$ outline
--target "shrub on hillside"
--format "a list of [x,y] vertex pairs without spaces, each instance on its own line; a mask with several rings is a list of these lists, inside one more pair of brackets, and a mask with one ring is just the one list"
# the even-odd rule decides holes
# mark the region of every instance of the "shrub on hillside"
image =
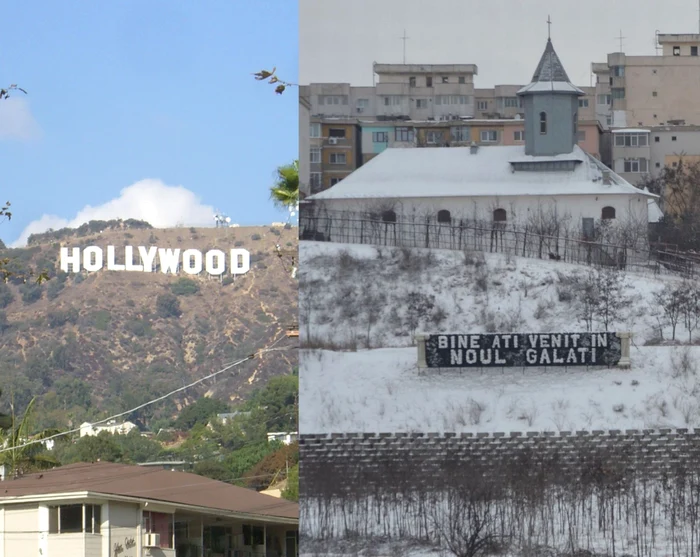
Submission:
[[200,288],[199,284],[194,280],[183,277],[181,277],[174,283],[170,285],[170,289],[173,294],[177,296],[184,296],[196,294],[199,292]]
[[159,316],[164,318],[179,317],[182,313],[179,300],[174,294],[166,293],[158,296],[156,300],[156,311]]
[[251,240],[256,241],[258,241],[262,239],[262,237],[261,235],[256,233],[251,236]]
[[14,295],[9,285],[4,283],[0,282],[0,308],[5,308],[11,304],[14,300]]
[[42,298],[43,290],[42,286],[37,284],[25,284],[20,287],[20,291],[22,298],[23,302],[28,305],[32,304],[38,301]]

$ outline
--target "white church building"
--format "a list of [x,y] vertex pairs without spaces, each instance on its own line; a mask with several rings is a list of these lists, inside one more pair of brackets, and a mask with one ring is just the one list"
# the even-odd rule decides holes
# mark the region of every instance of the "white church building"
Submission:
[[[646,236],[647,224],[661,218],[655,195],[632,185],[577,145],[578,100],[584,93],[571,83],[549,39],[530,84],[517,91],[523,102],[525,131],[524,145],[508,146],[397,148],[387,149],[331,188],[308,198],[303,210],[316,221],[314,233],[334,241],[367,233],[368,219],[377,221],[375,226],[401,229],[401,223],[433,222],[438,228],[466,222],[502,229],[527,229],[537,222],[558,221],[557,235],[564,234],[570,238],[594,238],[600,229],[610,229],[623,222],[637,227],[640,236]],[[302,235],[302,239],[315,239],[312,235]]]

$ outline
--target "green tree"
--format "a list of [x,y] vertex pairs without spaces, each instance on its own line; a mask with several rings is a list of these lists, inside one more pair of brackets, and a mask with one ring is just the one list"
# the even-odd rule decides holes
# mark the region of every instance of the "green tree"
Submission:
[[292,431],[296,429],[299,386],[299,377],[294,375],[284,375],[271,378],[263,389],[254,393],[248,404],[253,408],[260,408],[264,414],[264,421],[267,427],[266,432],[279,431]]
[[183,430],[189,430],[197,424],[207,425],[211,418],[220,413],[230,412],[227,404],[222,401],[208,397],[202,397],[192,404],[183,409],[173,424],[176,428]]
[[99,460],[111,462],[121,462],[123,457],[123,451],[116,439],[114,435],[106,431],[102,431],[96,436],[85,435],[59,453],[61,461],[65,464],[80,462],[95,462]]
[[287,484],[281,495],[285,499],[296,502],[300,501],[299,500],[299,464],[297,464],[290,469],[287,479]]
[[227,467],[221,462],[214,460],[207,460],[196,463],[193,469],[193,473],[212,479],[222,481],[227,481],[231,479],[231,473]]
[[245,485],[245,474],[268,455],[280,449],[282,444],[278,442],[271,442],[263,441],[258,443],[248,445],[226,456],[224,462],[227,467],[231,471],[236,484],[241,485]]
[[299,201],[299,161],[295,160],[290,164],[284,165],[277,168],[276,173],[276,181],[270,188],[270,198],[277,207],[284,208],[297,205]]
[[52,452],[47,451],[44,445],[39,442],[28,444],[28,442],[44,440],[58,433],[58,430],[45,430],[32,434],[32,418],[36,398],[31,399],[19,423],[13,416],[11,420],[11,426],[5,434],[3,441],[8,450],[0,454],[0,463],[9,467],[9,475],[15,475],[22,474],[50,468],[60,464],[58,460]]

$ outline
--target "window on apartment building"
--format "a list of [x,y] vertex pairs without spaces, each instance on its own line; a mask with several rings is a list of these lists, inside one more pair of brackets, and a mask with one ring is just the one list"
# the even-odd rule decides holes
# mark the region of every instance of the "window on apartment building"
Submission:
[[655,135],[654,140],[656,143],[660,142],[660,138],[659,136],[656,136]]
[[540,120],[540,134],[546,134],[547,132],[547,117],[546,112],[542,111],[539,116]]
[[624,159],[624,173],[642,173],[647,172],[647,159],[639,158],[641,159]]
[[612,117],[610,116],[606,116],[606,124],[607,126],[611,126],[612,124]]
[[361,98],[356,100],[356,105],[359,113],[363,111],[369,107],[369,99],[363,98]]
[[644,147],[648,145],[648,138],[647,134],[643,133],[619,133],[615,135],[615,146],[622,147]]
[[480,138],[481,142],[489,143],[498,142],[498,132],[495,130],[482,130],[480,133]]
[[329,106],[334,105],[348,105],[348,97],[345,95],[324,95],[318,97],[319,105],[325,105]]
[[322,181],[322,173],[320,172],[311,172],[310,175],[310,187],[312,188],[312,192],[315,188],[320,188]]
[[681,52],[681,50],[680,46],[673,46],[673,56],[680,56]]
[[673,161],[675,162],[672,162],[672,167],[676,167],[678,166],[678,162],[677,161]]
[[509,97],[504,99],[504,106],[507,108],[519,107],[519,99],[516,97]]
[[658,95],[657,96],[657,91],[653,91],[652,94],[653,97],[657,97]]
[[392,96],[387,96],[383,97],[383,102],[385,106],[397,106],[401,105],[401,101],[402,97],[398,95],[390,95]]
[[428,105],[428,99],[421,98],[417,99],[416,99],[415,103],[417,109],[426,109]]
[[373,132],[372,136],[373,142],[374,143],[388,143],[388,132],[384,131],[380,131],[382,132]]
[[676,136],[672,136],[671,140],[674,141],[678,140],[677,139],[677,138]]
[[624,77],[625,73],[624,70],[625,70],[624,66],[612,66],[611,69],[611,75],[615,77]]
[[658,162],[656,162],[655,165],[656,168],[660,168],[660,163]]
[[432,76],[426,76],[426,87],[433,87],[433,80]]
[[577,141],[581,142],[586,140],[586,134],[585,130],[580,130],[578,131],[577,132]]
[[330,178],[330,185],[331,187],[339,183],[342,179],[343,178],[339,178],[335,177],[334,178]]
[[579,108],[587,108],[589,105],[589,99],[585,98],[583,98],[578,100],[578,104]]
[[330,128],[329,131],[329,137],[336,138],[345,138],[346,136],[346,130],[342,128]]
[[441,80],[443,84],[445,84],[449,82],[449,80],[448,76],[442,76]]
[[615,99],[624,99],[625,97],[625,88],[612,88],[611,90],[612,98]]
[[242,529],[243,537],[243,546],[262,546],[265,541],[265,534],[264,527],[262,526],[243,525]]
[[311,123],[310,126],[310,138],[320,138],[321,136],[321,124],[319,123]]
[[523,141],[524,139],[524,131],[520,130],[513,131],[514,141]]
[[690,48],[690,52],[691,56],[698,56],[698,46],[691,46]]
[[55,506],[49,508],[49,533],[55,534],[74,533],[86,533],[99,534],[101,525],[101,506],[90,504],[74,504]]
[[315,164],[321,163],[321,149],[319,148],[311,148],[310,151],[310,163]]
[[159,547],[169,549],[173,547],[174,528],[173,515],[169,514],[150,511],[143,511],[143,517],[142,526],[145,533],[159,534]]
[[345,165],[347,160],[346,153],[330,153],[329,158],[329,163],[332,164],[341,165]]
[[612,95],[610,94],[601,94],[597,96],[597,103],[601,105],[610,105],[612,101]]
[[451,140],[455,142],[466,142],[471,140],[471,128],[464,126],[454,126],[450,128],[450,132]]
[[410,78],[409,76],[409,87],[416,87],[416,78],[415,76],[411,76]]
[[436,105],[450,106],[457,105],[461,105],[468,104],[468,100],[467,96],[461,95],[439,95],[435,97],[435,101]]
[[442,131],[431,130],[426,132],[426,143],[433,145],[440,144],[444,143],[444,135]]
[[400,142],[412,142],[414,139],[414,129],[407,127],[396,127],[395,130],[395,141]]
[[488,101],[478,101],[477,106],[478,110],[483,111],[487,110],[488,108]]
[[458,83],[461,84],[465,84],[466,82],[466,77],[464,76],[459,76],[458,79]]

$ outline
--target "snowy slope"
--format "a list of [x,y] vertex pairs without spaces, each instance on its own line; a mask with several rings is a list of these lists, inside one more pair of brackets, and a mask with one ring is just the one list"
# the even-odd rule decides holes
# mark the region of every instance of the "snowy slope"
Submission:
[[[586,268],[557,262],[448,251],[402,250],[364,246],[301,242],[301,288],[300,312],[302,340],[308,348],[301,353],[301,431],[305,433],[401,431],[513,431],[532,430],[631,429],[665,427],[700,427],[699,347],[677,345],[688,340],[687,332],[679,325],[675,345],[659,341],[660,333],[670,339],[671,329],[663,326],[653,295],[675,278],[626,274],[624,291],[630,302],[609,329],[633,332],[632,369],[556,368],[517,368],[418,372],[412,336],[415,331],[462,333],[503,332],[585,332],[586,326],[579,315],[575,277],[587,272]],[[421,316],[417,323],[406,308],[412,302]],[[595,323],[594,330],[604,330],[602,323]]]

